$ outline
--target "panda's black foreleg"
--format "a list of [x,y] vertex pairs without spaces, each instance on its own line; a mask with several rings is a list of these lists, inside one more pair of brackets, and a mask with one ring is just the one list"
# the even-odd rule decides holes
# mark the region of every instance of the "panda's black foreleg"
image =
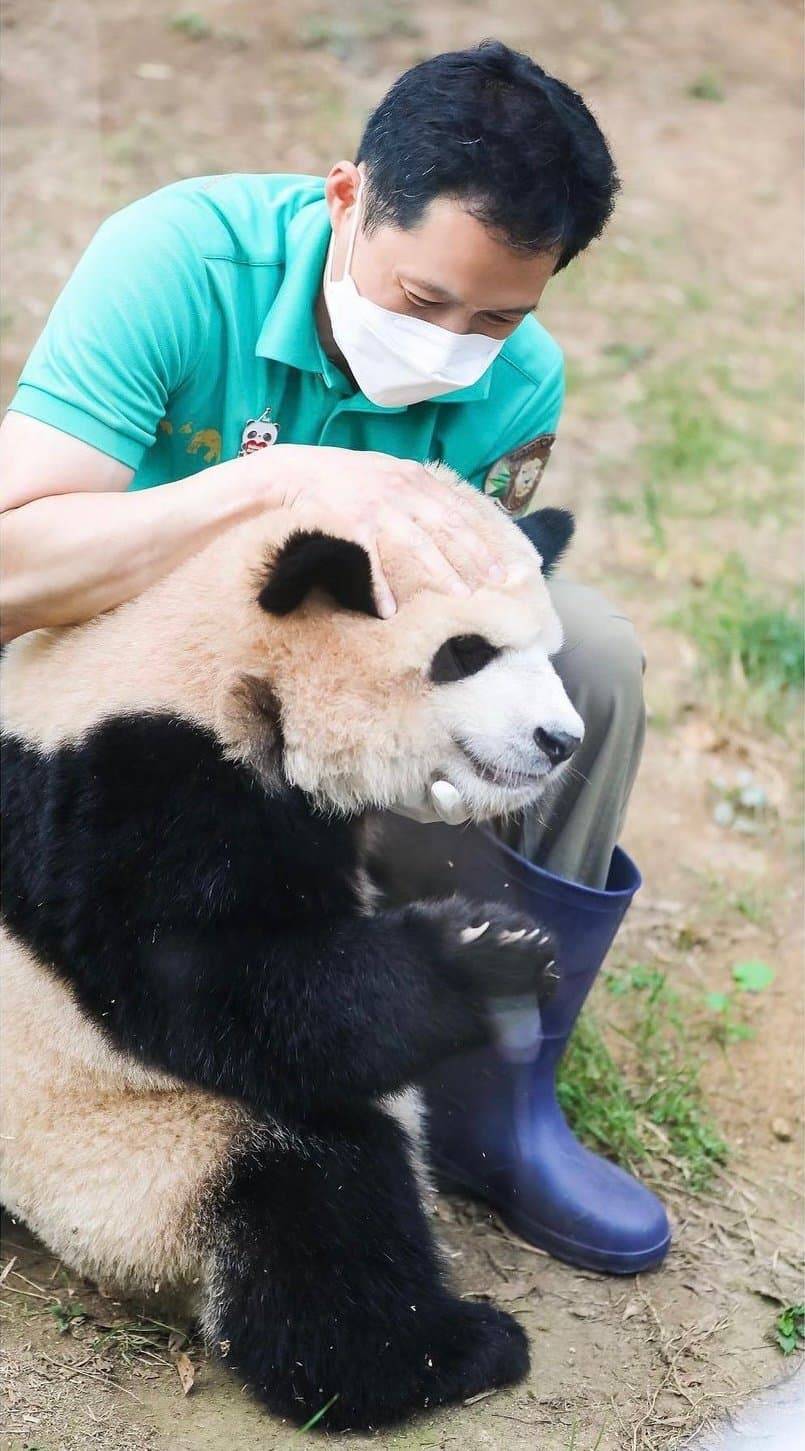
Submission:
[[208,1339],[271,1411],[303,1423],[327,1405],[321,1429],[374,1427],[520,1379],[529,1368],[525,1333],[510,1316],[487,1305],[461,1301],[448,1291],[410,1162],[410,1145],[400,1125],[379,1109],[367,1106],[317,1121],[303,1140],[277,1141],[242,1163],[217,1203],[212,1220],[212,1268],[206,1324]]
[[258,1116],[301,1122],[325,1109],[375,1099],[416,1081],[441,1058],[488,1040],[492,1030],[488,1005],[491,995],[539,994],[547,987],[553,948],[529,919],[495,903],[479,905],[455,898],[441,903],[418,903],[372,917],[344,915],[273,931],[256,917],[209,925],[192,921],[180,929],[147,934],[135,950],[115,928],[97,950],[70,958],[71,978],[82,1001],[125,1050],[188,1081],[246,1102]]

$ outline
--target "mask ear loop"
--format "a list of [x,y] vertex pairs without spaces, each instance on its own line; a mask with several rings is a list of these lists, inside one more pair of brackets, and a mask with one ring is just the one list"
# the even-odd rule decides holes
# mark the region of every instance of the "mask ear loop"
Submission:
[[[360,219],[361,219],[364,182],[361,176],[354,204],[354,215],[351,221],[346,254],[341,281],[346,280],[351,274],[351,267]],[[333,281],[334,245],[335,235],[333,231],[331,238],[329,249],[327,269],[327,279],[331,284]]]

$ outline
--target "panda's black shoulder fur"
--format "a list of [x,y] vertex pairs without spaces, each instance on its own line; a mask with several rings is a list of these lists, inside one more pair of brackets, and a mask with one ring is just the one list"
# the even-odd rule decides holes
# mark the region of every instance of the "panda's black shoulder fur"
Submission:
[[107,718],[79,740],[48,753],[11,736],[2,741],[2,913],[9,930],[69,986],[84,1011],[115,1045],[150,1065],[245,1102],[261,1116],[300,1118],[327,1104],[373,1098],[410,1082],[463,1034],[478,1037],[478,1011],[447,987],[443,920],[422,908],[367,914],[361,897],[359,828],[346,818],[318,813],[302,792],[286,785],[267,791],[249,769],[228,759],[214,735],[189,721],[164,713]]
[[278,924],[297,915],[336,910],[354,901],[358,846],[348,820],[317,818],[304,794],[289,787],[268,796],[250,770],[227,759],[213,734],[176,715],[157,713],[108,718],[80,740],[47,754],[11,736],[2,738],[2,904],[9,926],[57,964],[68,950],[62,932],[91,932],[91,917],[100,922],[114,914],[137,938],[189,919],[201,924],[256,912]]

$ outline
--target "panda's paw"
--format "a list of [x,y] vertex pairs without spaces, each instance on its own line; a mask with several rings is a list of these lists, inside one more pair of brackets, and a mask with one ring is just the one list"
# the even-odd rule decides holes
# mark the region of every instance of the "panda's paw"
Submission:
[[[349,1346],[348,1355],[339,1367],[329,1356],[326,1369],[329,1380],[319,1379],[321,1385],[338,1384],[339,1392],[322,1420],[325,1431],[376,1430],[438,1407],[521,1381],[528,1372],[530,1361],[527,1336],[512,1316],[489,1305],[460,1301],[446,1295],[438,1306],[411,1305],[407,1320],[402,1308],[379,1345],[371,1347],[372,1353],[363,1354],[359,1331]],[[320,1405],[324,1390],[302,1396],[301,1403],[290,1412],[296,1419],[305,1420],[311,1408]]]
[[496,902],[476,903],[460,897],[438,904],[448,938],[450,963],[469,995],[479,1001],[535,995],[541,1002],[549,997],[558,979],[556,946],[552,935],[526,914]]
[[432,1357],[439,1382],[439,1400],[442,1404],[456,1400],[464,1400],[483,1391],[517,1383],[527,1375],[530,1364],[528,1340],[525,1332],[512,1315],[489,1304],[459,1301],[453,1303],[442,1329],[442,1345],[436,1347]]

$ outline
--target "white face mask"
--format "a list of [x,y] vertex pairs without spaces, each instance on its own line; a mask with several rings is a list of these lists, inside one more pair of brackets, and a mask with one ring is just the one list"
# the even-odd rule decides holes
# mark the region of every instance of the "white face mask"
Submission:
[[476,334],[460,335],[423,320],[386,309],[359,294],[350,272],[361,209],[362,185],[354,209],[342,279],[337,282],[332,279],[334,236],[330,244],[324,275],[324,295],[335,340],[363,394],[378,407],[403,406],[418,403],[469,386],[479,379],[499,353],[506,339],[495,339]]

